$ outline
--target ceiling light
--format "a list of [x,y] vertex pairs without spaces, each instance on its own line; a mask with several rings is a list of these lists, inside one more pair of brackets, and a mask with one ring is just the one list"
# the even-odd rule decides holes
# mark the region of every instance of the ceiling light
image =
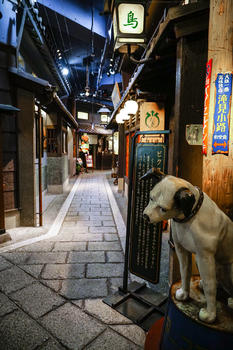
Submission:
[[62,69],[62,73],[65,77],[66,76],[69,74],[69,70],[65,67],[63,68]]

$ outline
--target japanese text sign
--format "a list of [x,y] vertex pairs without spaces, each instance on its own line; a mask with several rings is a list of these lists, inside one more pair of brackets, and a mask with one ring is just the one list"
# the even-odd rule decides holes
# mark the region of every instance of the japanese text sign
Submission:
[[127,3],[123,3],[118,6],[119,25],[119,29],[121,33],[134,34],[139,34],[143,33],[144,27],[144,9],[143,5],[139,4]]
[[140,181],[140,179],[151,167],[155,167],[164,171],[166,163],[166,145],[161,143],[154,144],[152,143],[138,143],[136,149],[134,173],[132,217],[132,220],[130,236],[130,262],[129,264],[130,272],[146,280],[156,284],[159,280],[161,244],[161,224],[153,225],[143,219],[143,212],[149,201],[150,191],[155,184],[154,180]]
[[232,89],[232,74],[228,73],[225,74],[219,73],[215,82],[216,90],[215,108],[214,115],[214,128],[212,144],[212,154],[221,153],[219,154],[224,154],[228,155],[229,147],[229,119],[231,99]]

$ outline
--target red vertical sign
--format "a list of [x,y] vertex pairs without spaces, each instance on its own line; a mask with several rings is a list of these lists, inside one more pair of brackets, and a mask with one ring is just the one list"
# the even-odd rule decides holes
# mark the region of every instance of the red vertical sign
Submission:
[[206,67],[206,73],[205,90],[204,109],[203,128],[203,142],[202,153],[205,155],[207,155],[207,151],[208,135],[208,126],[209,112],[209,108],[210,88],[211,77],[212,63],[212,59],[211,59],[207,62]]

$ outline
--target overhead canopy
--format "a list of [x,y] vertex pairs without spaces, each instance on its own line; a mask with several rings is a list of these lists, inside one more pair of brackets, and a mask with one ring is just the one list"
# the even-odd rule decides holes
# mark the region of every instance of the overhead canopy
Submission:
[[107,130],[104,128],[103,127],[92,124],[79,124],[79,128],[78,131],[80,132],[92,134],[110,135],[112,134],[112,130]]
[[28,73],[18,70],[17,68],[11,67],[9,70],[12,79],[13,79],[16,86],[29,91],[34,92],[36,97],[41,101],[41,103],[47,105],[49,110],[55,109],[56,111],[60,111],[70,126],[76,129],[78,128],[78,124],[72,115],[55,92],[55,88],[50,85],[48,81],[35,77]]
[[13,112],[11,113],[15,112],[19,112],[21,110],[11,105],[1,104],[0,105],[0,112]]

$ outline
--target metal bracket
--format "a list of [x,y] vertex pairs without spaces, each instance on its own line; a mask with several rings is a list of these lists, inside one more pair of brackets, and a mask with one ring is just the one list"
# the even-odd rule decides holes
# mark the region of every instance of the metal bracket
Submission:
[[167,304],[167,297],[160,294],[147,287],[145,283],[141,284],[137,282],[132,282],[128,287],[128,292],[124,293],[120,287],[118,292],[103,299],[103,302],[123,315],[131,320],[136,324],[146,331],[148,331],[153,324],[159,319],[165,315],[166,308]]

